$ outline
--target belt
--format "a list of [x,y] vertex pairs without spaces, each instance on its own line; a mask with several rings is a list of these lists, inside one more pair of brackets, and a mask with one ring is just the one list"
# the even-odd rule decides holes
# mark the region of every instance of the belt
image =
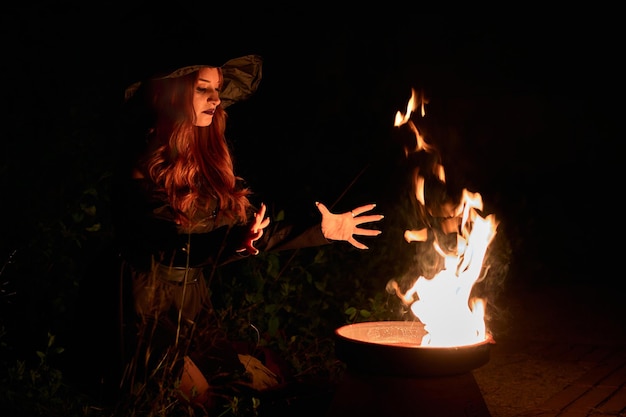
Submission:
[[159,263],[153,271],[157,278],[170,282],[181,284],[190,284],[198,282],[202,275],[202,268],[192,267],[176,267],[164,265]]

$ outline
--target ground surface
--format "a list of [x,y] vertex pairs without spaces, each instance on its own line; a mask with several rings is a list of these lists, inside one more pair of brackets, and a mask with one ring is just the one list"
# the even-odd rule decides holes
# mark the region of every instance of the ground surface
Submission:
[[496,338],[489,363],[474,371],[475,378],[479,385],[492,417],[592,415],[617,416],[626,405],[626,397],[623,392],[626,376],[622,370],[626,361],[626,309],[620,293],[607,285],[591,285],[552,285],[505,295],[508,318],[499,322],[496,331],[503,333]]

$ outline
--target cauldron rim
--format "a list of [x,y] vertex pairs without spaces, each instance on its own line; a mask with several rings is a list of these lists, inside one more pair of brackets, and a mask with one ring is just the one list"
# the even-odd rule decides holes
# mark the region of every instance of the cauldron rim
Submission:
[[380,329],[389,328],[410,328],[419,335],[425,334],[422,323],[409,321],[378,321],[349,324],[335,330],[335,351],[337,358],[344,362],[349,369],[360,372],[374,374],[385,374],[399,376],[439,376],[459,374],[469,372],[487,363],[489,359],[490,350],[493,340],[489,339],[473,344],[446,347],[397,344],[389,344],[381,342],[369,341],[349,337],[345,334],[347,330],[354,329],[376,328]]
[[468,348],[485,344],[490,344],[494,342],[489,337],[482,341],[470,344],[450,346],[434,346],[417,344],[413,345],[404,345],[364,340],[351,337],[343,333],[347,330],[356,327],[381,327],[380,323],[389,327],[393,326],[398,327],[414,327],[419,330],[421,330],[421,337],[426,333],[423,329],[423,324],[418,321],[374,321],[372,322],[364,322],[348,324],[340,327],[335,330],[335,336],[338,338],[343,338],[349,340],[354,343],[373,344],[383,345],[388,348],[413,349],[426,349],[449,350],[456,350]]

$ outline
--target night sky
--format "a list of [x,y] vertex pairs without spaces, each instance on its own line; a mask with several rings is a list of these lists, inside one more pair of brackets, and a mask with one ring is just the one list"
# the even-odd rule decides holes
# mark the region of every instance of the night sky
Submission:
[[0,15],[0,37],[3,43],[2,80],[2,208],[8,221],[3,233],[10,240],[39,215],[23,208],[43,205],[51,210],[63,210],[63,203],[54,199],[59,182],[69,188],[89,170],[107,166],[108,159],[125,151],[115,140],[115,116],[126,86],[156,71],[201,63],[219,65],[234,57],[254,52],[264,57],[263,80],[255,97],[229,107],[229,132],[239,172],[263,198],[291,208],[319,200],[349,211],[356,203],[381,202],[381,207],[394,208],[386,192],[397,186],[399,145],[392,125],[396,111],[405,109],[413,87],[429,98],[423,128],[439,149],[453,182],[482,193],[487,206],[501,216],[503,233],[510,235],[519,268],[547,276],[575,274],[575,279],[595,278],[599,271],[610,271],[606,257],[614,255],[607,240],[618,232],[619,214],[614,94],[618,86],[618,27],[612,18],[575,14],[573,18],[525,16],[496,17],[433,15],[400,11],[368,18],[340,17],[330,12],[292,13],[285,9],[245,13],[222,11],[215,17],[210,3],[198,8],[151,11],[125,6],[86,10],[67,2],[55,7],[39,4],[10,8]]

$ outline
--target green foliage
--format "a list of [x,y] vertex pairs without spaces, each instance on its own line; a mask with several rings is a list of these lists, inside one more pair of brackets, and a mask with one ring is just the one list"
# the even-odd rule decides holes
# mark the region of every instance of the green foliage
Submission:
[[289,362],[292,372],[298,376],[330,376],[334,371],[332,335],[334,330],[342,321],[337,295],[329,283],[334,278],[328,274],[318,273],[326,267],[322,254],[327,248],[317,248],[313,250],[307,249],[285,254],[265,253],[244,260],[220,270],[211,288],[215,309],[224,324],[229,330],[232,339],[246,342],[254,348],[269,348],[276,351]]
[[[65,206],[65,211],[57,217],[39,219],[29,241],[12,252],[1,271],[2,289],[0,296],[1,318],[0,350],[3,370],[0,374],[0,407],[7,415],[58,416],[191,416],[197,412],[181,399],[174,380],[168,385],[164,379],[156,386],[137,386],[129,397],[121,399],[115,406],[102,406],[99,400],[68,381],[63,368],[64,343],[68,340],[80,286],[80,277],[91,259],[111,241],[112,234],[109,208],[110,176],[104,173],[89,180]],[[282,253],[263,253],[220,268],[209,283],[216,313],[233,340],[248,343],[252,349],[270,349],[286,362],[292,377],[297,379],[322,378],[334,383],[343,371],[343,364],[334,358],[334,329],[354,319],[344,312],[346,304],[358,306],[362,317],[375,317],[379,298],[369,293],[370,288],[359,285],[357,261],[350,259],[357,251],[346,245],[336,244]],[[242,394],[226,398],[221,406],[221,416],[242,416],[257,415],[260,399]],[[47,335],[46,349],[36,348]],[[20,336],[23,329],[31,330],[27,338]]]
[[63,348],[55,345],[55,336],[48,333],[48,341],[44,350],[36,350],[33,356],[38,360],[16,360],[12,362],[4,359],[0,361],[2,368],[7,372],[0,377],[0,408],[2,415],[13,416],[65,416],[94,415],[88,413],[88,403],[85,397],[64,383],[62,372],[51,365],[50,358],[63,353]]

